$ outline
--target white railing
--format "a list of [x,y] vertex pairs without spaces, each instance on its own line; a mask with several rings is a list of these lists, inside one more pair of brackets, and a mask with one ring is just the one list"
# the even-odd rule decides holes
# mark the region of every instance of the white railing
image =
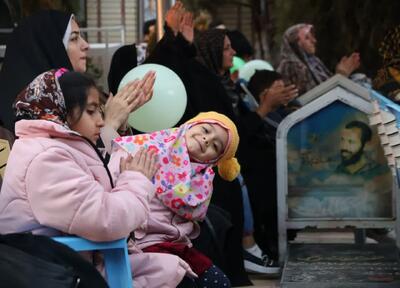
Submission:
[[[94,65],[101,69],[102,73],[99,79],[97,79],[97,83],[105,90],[108,91],[107,77],[109,70],[111,60],[114,53],[118,48],[125,44],[125,30],[124,26],[121,25],[117,26],[93,27],[85,27],[80,29],[82,34],[86,35],[86,39],[90,40],[97,39],[97,35],[89,37],[89,33],[101,33],[100,36],[101,41],[98,42],[94,41],[90,41],[89,45],[90,47],[88,54],[92,59]],[[110,42],[113,37],[109,34],[119,32],[119,42]]]
[[91,32],[99,32],[103,35],[104,33],[104,38],[105,40],[100,42],[107,44],[111,41],[109,41],[110,37],[110,33],[115,32],[119,32],[120,34],[120,43],[125,43],[125,29],[123,25],[116,25],[118,26],[114,26],[94,27],[83,27],[80,29],[83,34]]

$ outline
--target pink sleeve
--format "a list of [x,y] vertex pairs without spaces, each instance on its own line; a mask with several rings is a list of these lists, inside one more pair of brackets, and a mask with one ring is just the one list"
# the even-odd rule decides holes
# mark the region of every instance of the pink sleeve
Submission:
[[[108,191],[79,165],[72,155],[63,149],[54,148],[41,153],[33,160],[28,168],[26,178],[26,188],[28,199],[35,217],[41,225],[51,227],[69,234],[74,234],[95,241],[108,241],[125,237],[147,220],[149,209],[149,202],[154,194],[154,186],[143,174],[131,171],[125,171],[119,176],[113,189]],[[105,170],[103,176],[107,178]]]

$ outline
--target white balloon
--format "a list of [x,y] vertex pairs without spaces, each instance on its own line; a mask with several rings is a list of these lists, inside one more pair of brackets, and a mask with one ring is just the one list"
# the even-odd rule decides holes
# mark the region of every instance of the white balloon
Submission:
[[265,70],[274,71],[273,66],[266,61],[257,59],[256,60],[252,60],[248,62],[243,66],[239,69],[239,78],[242,79],[246,80],[248,82],[250,79],[254,74],[256,70]]
[[183,115],[187,104],[187,94],[183,82],[175,72],[164,66],[156,64],[144,64],[136,67],[129,71],[122,79],[118,88],[118,91],[129,82],[136,79],[141,79],[149,70],[157,72],[154,86],[152,99],[141,107],[129,115],[128,123],[134,128],[142,132],[151,132],[165,129],[173,127],[177,124]]

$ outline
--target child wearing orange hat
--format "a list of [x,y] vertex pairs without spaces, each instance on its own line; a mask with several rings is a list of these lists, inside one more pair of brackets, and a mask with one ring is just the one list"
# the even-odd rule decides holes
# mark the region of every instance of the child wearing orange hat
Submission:
[[[113,167],[125,153],[133,154],[142,147],[149,150],[155,150],[158,156],[160,167],[153,179],[156,191],[156,196],[150,203],[151,210],[147,223],[135,231],[136,245],[146,252],[152,252],[171,253],[179,256],[189,264],[198,277],[195,282],[202,287],[230,287],[229,281],[221,270],[214,265],[208,258],[193,248],[190,239],[196,238],[200,233],[197,221],[205,218],[212,194],[212,183],[214,176],[213,166],[217,166],[220,177],[231,182],[239,175],[240,167],[234,156],[238,147],[239,137],[235,124],[225,115],[214,112],[206,112],[198,115],[179,127],[140,135],[120,137],[114,140],[110,165],[111,171],[118,171],[118,167]],[[142,157],[146,157],[144,152]]]

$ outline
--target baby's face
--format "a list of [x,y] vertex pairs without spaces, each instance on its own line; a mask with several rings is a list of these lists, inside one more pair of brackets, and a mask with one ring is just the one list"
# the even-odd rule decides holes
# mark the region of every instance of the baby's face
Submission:
[[216,159],[223,153],[228,142],[228,134],[227,130],[223,128],[219,125],[210,123],[201,123],[193,125],[185,134],[186,143],[190,158],[198,162],[206,162],[211,161]]

